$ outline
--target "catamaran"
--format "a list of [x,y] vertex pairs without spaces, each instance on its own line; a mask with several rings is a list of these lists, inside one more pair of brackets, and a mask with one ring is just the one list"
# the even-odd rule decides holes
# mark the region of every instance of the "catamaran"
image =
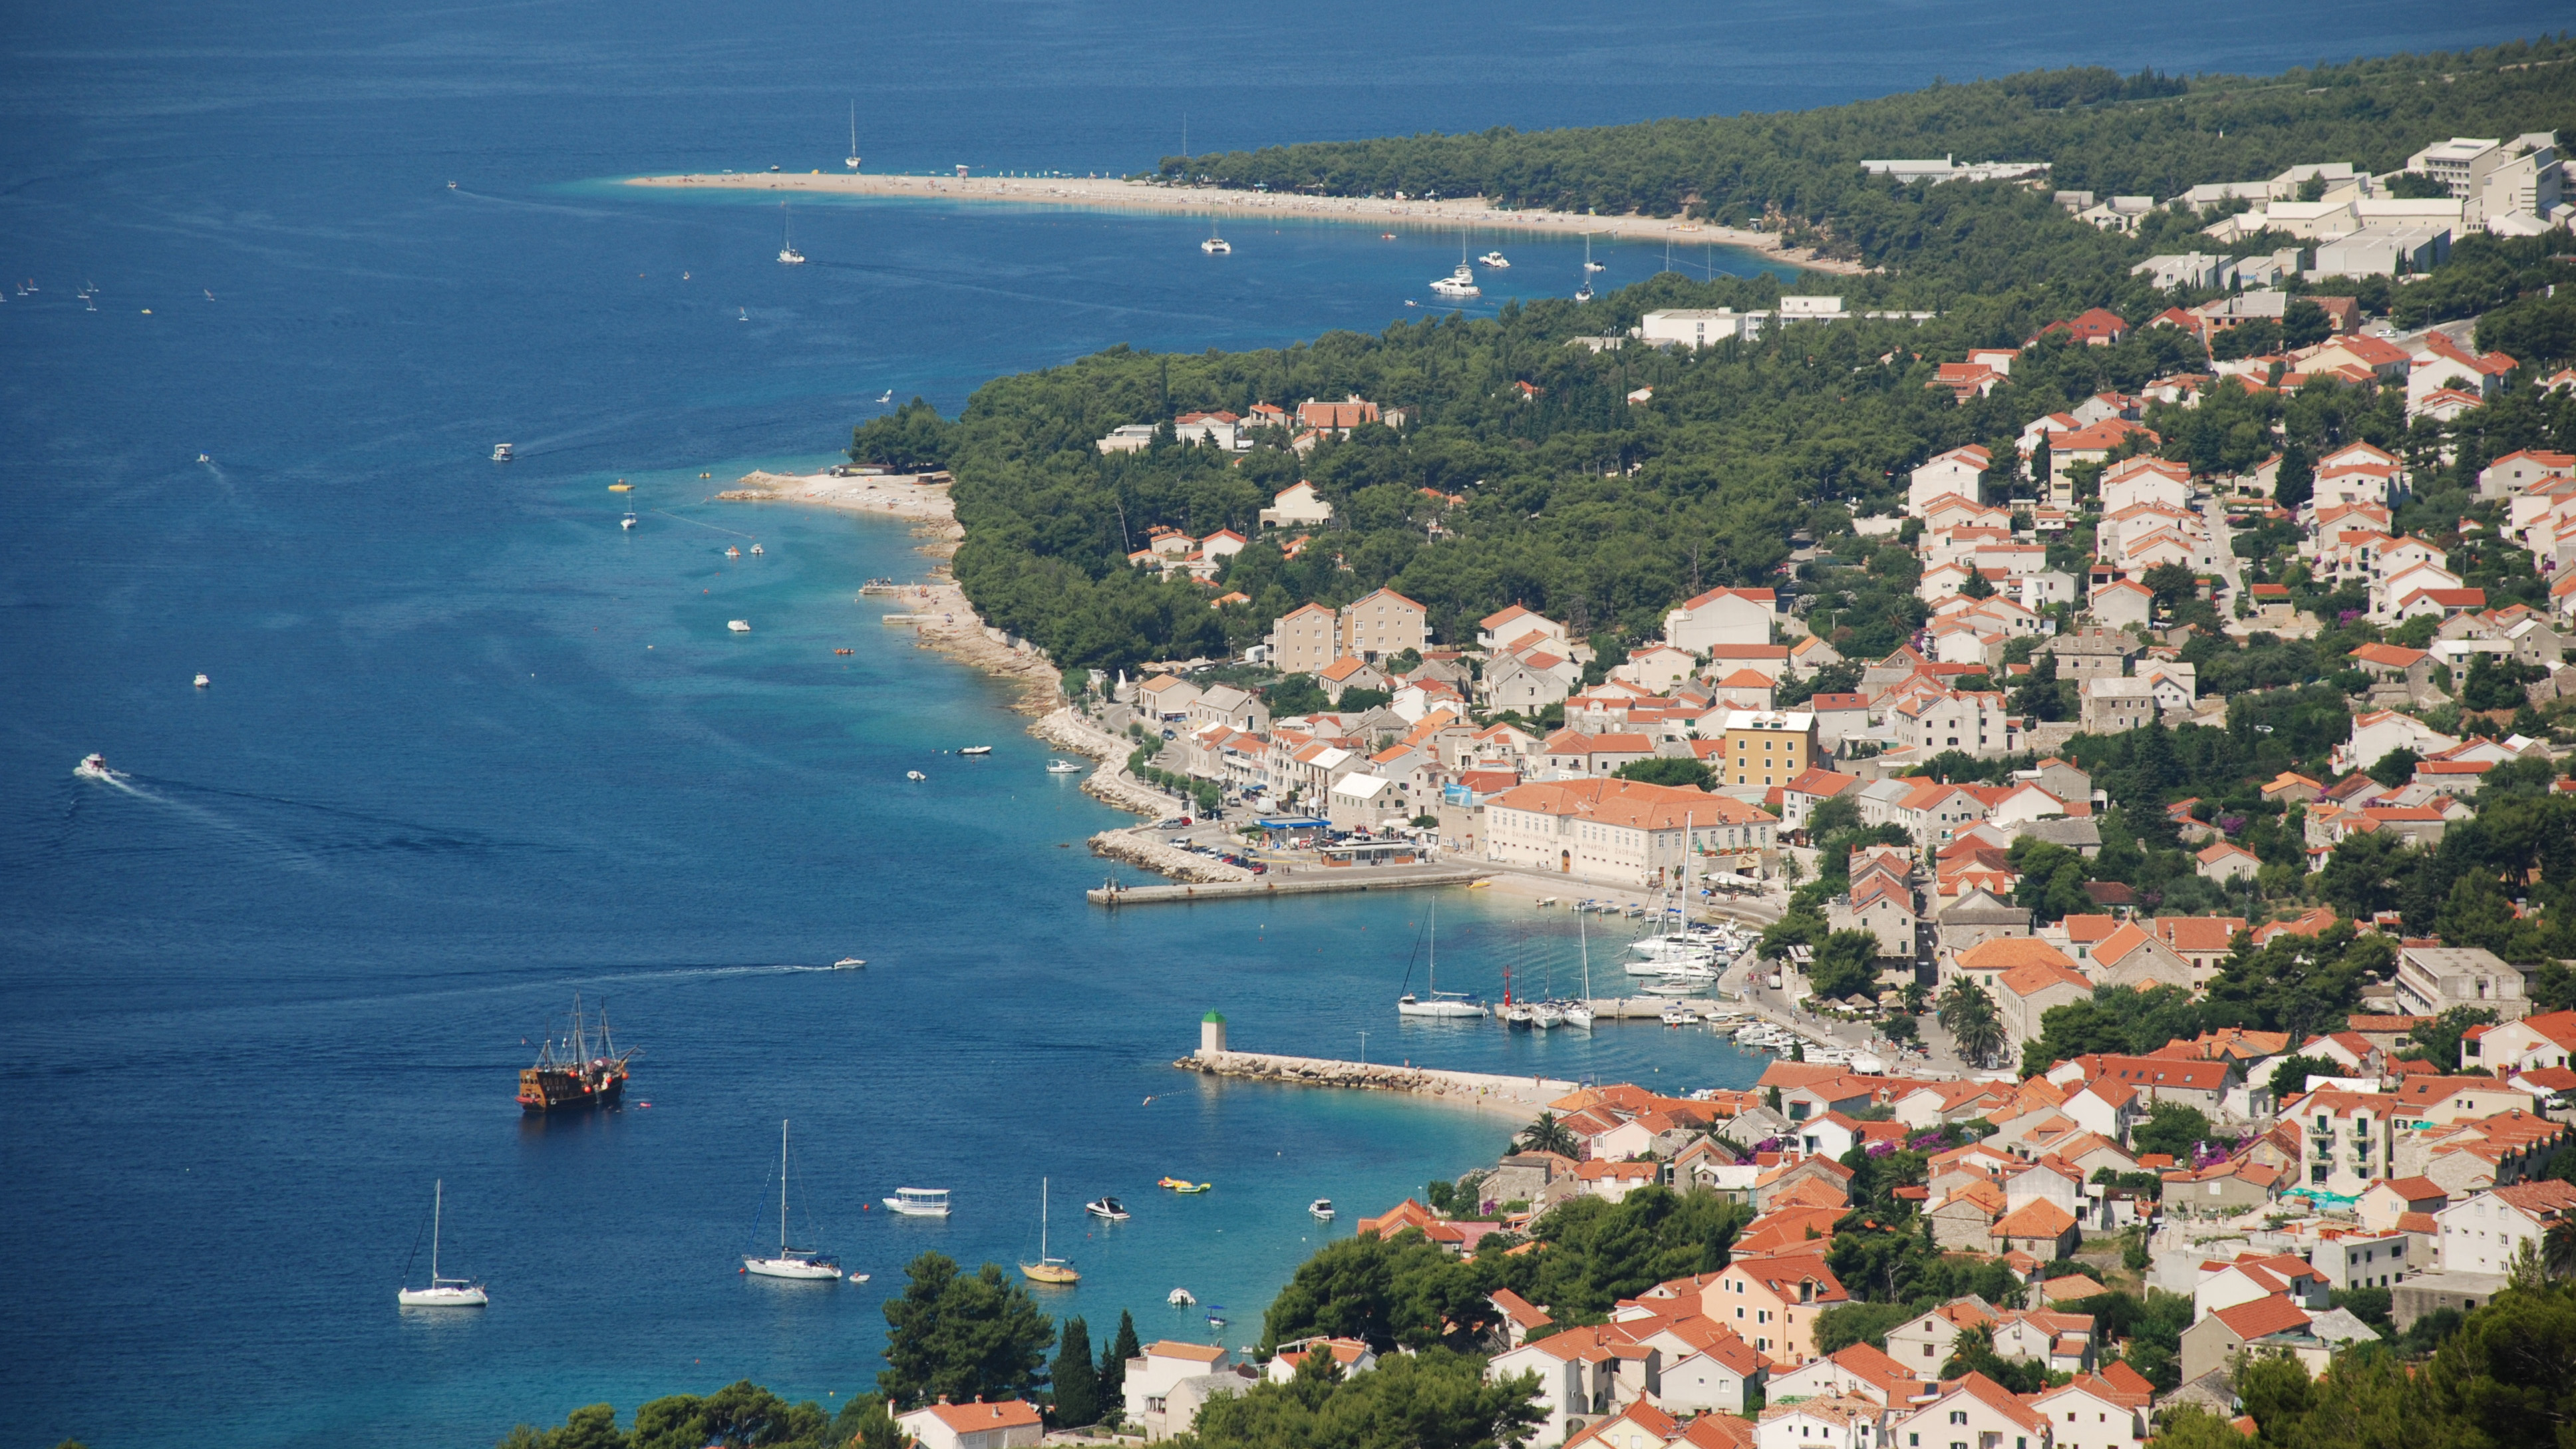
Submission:
[[488,1305],[488,1296],[482,1285],[474,1280],[444,1278],[439,1271],[440,1238],[443,1228],[443,1179],[435,1183],[432,1243],[433,1253],[432,1275],[428,1287],[417,1289],[406,1286],[398,1290],[398,1305],[406,1307],[480,1307]]
[[1400,997],[1396,1007],[1401,1015],[1422,1017],[1481,1018],[1487,1014],[1483,1004],[1465,993],[1444,993],[1436,990],[1436,906],[1427,921],[1430,950],[1425,997],[1419,999],[1408,991]]
[[[815,1250],[793,1248],[789,1244],[787,1221],[788,1141],[788,1121],[782,1118],[779,1221],[780,1245],[777,1255],[772,1257],[743,1256],[744,1272],[759,1276],[795,1280],[840,1280],[841,1269],[835,1260]],[[864,1281],[864,1275],[854,1275],[854,1281]]]
[[1062,1285],[1078,1283],[1080,1273],[1066,1260],[1047,1255],[1047,1211],[1048,1179],[1042,1178],[1041,1211],[1041,1252],[1036,1263],[1022,1263],[1018,1266],[1025,1277],[1039,1283]]

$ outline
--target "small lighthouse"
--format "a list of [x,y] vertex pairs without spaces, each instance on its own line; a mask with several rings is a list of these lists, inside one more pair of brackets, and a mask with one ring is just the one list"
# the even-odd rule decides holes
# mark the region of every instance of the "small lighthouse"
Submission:
[[1217,1011],[1211,1009],[1201,1021],[1201,1039],[1197,1054],[1201,1059],[1212,1059],[1227,1052],[1227,1020]]

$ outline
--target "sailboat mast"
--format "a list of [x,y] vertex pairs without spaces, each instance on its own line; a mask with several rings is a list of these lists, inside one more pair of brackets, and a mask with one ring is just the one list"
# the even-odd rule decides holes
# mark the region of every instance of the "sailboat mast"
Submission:
[[434,1187],[433,1251],[433,1267],[432,1288],[436,1287],[439,1275],[439,1240],[443,1226],[443,1179],[438,1179]]
[[1436,905],[1431,908],[1428,920],[1429,950],[1427,973],[1428,991],[1431,998],[1436,1002],[1438,994],[1436,984]]
[[1588,938],[1581,915],[1578,913],[1578,934],[1584,980],[1584,994],[1587,1005],[1591,999],[1591,986],[1588,963]]
[[782,1119],[780,1230],[781,1240],[780,1253],[783,1258],[787,1250],[787,1198],[788,1144],[788,1119]]
[[1041,1228],[1041,1249],[1040,1261],[1043,1265],[1047,1261],[1048,1243],[1048,1203],[1049,1179],[1042,1176]]

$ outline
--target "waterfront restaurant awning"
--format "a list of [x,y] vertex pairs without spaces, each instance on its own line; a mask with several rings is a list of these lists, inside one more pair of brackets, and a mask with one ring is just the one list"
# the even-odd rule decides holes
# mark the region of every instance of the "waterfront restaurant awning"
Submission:
[[1280,818],[1260,818],[1255,822],[1264,830],[1328,829],[1330,825],[1329,819],[1314,817],[1284,817]]
[[1412,864],[1419,862],[1423,847],[1411,840],[1374,840],[1364,842],[1348,841],[1319,847],[1318,852],[1326,866]]

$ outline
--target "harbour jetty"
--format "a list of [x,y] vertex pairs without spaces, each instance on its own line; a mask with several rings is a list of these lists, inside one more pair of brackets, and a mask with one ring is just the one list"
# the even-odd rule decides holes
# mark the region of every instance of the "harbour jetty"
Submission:
[[1533,1117],[1548,1104],[1577,1090],[1577,1083],[1560,1080],[1257,1053],[1204,1050],[1173,1062],[1174,1067],[1213,1076],[1298,1085],[1399,1093],[1427,1097],[1455,1104],[1500,1110],[1524,1118]]
[[[1112,884],[1091,889],[1085,894],[1093,904],[1114,907],[1171,902],[1206,901],[1463,885],[1485,878],[1493,872],[1475,867],[1436,866],[1354,867],[1322,869],[1294,875],[1273,874],[1217,883],[1130,887]],[[1171,852],[1203,869],[1218,864],[1183,852]],[[1099,854],[1112,854],[1101,844],[1103,837],[1095,837],[1094,848]],[[1147,867],[1168,874],[1160,865]],[[1122,838],[1133,832],[1113,832]]]

